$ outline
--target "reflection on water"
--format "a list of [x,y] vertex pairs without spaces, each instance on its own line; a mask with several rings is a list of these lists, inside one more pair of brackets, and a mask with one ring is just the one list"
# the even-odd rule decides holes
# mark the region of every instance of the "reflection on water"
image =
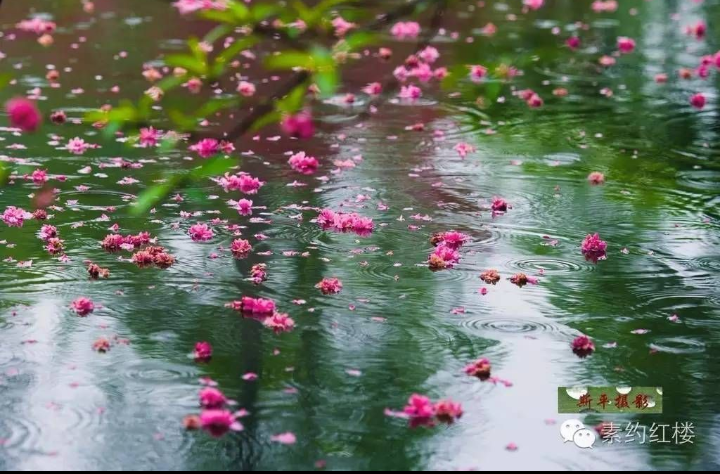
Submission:
[[[0,263],[0,469],[96,468],[235,469],[309,469],[320,459],[331,469],[718,468],[715,394],[720,373],[717,328],[720,321],[718,159],[714,81],[675,79],[679,67],[695,67],[699,55],[712,53],[716,34],[699,43],[684,36],[680,25],[718,14],[719,2],[627,1],[615,14],[591,14],[588,0],[550,0],[541,11],[521,15],[518,0],[463,8],[450,18],[452,30],[475,32],[473,44],[441,38],[437,47],[463,64],[511,63],[526,73],[514,80],[516,89],[532,88],[544,97],[545,107],[531,111],[504,86],[498,98],[475,101],[493,88],[461,83],[461,98],[440,90],[421,105],[387,104],[369,121],[361,123],[355,110],[323,103],[321,138],[310,143],[265,140],[240,142],[244,170],[269,182],[254,200],[263,223],[241,218],[225,202],[231,198],[210,182],[183,191],[184,202],[161,205],[149,221],[124,215],[128,200],[168,169],[184,167],[183,151],[164,155],[103,141],[95,131],[75,125],[43,129],[44,135],[23,138],[2,131],[1,153],[30,160],[67,177],[53,221],[67,242],[68,264],[46,256],[33,225],[1,231],[0,258],[34,262],[31,268],[17,268],[17,262]],[[0,38],[4,69],[13,66],[18,80],[12,94],[42,86],[46,109],[63,107],[72,118],[116,98],[108,89],[118,83],[124,95],[139,94],[146,86],[139,74],[144,61],[180,48],[183,31],[204,28],[176,18],[165,2],[100,2],[92,18],[58,1],[3,4],[3,31],[26,15],[31,5],[52,15],[61,27],[54,47],[46,50],[27,39]],[[644,424],[694,422],[697,444],[596,446],[590,453],[561,443],[555,387],[579,384],[665,386],[664,416],[636,418]],[[196,410],[199,377],[211,377],[248,412],[244,432],[217,440],[181,430],[181,417]],[[103,251],[98,244],[114,222],[126,233],[151,232],[179,261],[169,270],[142,269]],[[410,431],[403,421],[383,416],[385,407],[399,408],[412,392],[461,401],[466,415],[454,426]],[[273,298],[298,323],[295,332],[277,336],[222,306],[243,294]],[[324,232],[291,205],[350,210],[375,218],[376,231],[370,238]],[[226,251],[233,234],[219,226],[212,244],[193,244],[185,234],[191,222],[217,217],[242,225],[257,253],[246,260],[233,260]],[[454,228],[472,236],[459,267],[432,274],[423,263],[430,251],[430,234]],[[296,177],[286,166],[287,152],[302,148],[321,159],[328,182]],[[461,373],[466,363],[483,355],[492,360],[494,371],[511,385],[480,383]],[[588,232],[599,232],[610,245],[609,258],[596,266],[583,259],[578,246]],[[69,157],[48,142],[50,132],[103,144],[83,157]],[[611,53],[618,35],[635,37],[639,50],[606,71],[597,64],[598,55]],[[34,186],[21,182],[0,190],[0,207],[27,203]],[[580,332],[593,336],[599,351],[584,361],[572,355],[568,344]],[[72,317],[67,305],[82,294],[104,306],[87,319]],[[196,341],[211,341],[216,351],[211,364],[197,365],[189,356]],[[344,281],[343,294],[323,298],[312,286],[329,275]],[[130,339],[103,356],[92,352],[92,341],[103,335]],[[89,282],[83,263],[87,259],[112,270],[109,280]],[[479,273],[495,267],[505,278],[482,297]],[[259,288],[246,280],[255,263],[268,263],[269,281]],[[540,285],[518,288],[504,279],[519,271],[540,278]],[[145,163],[139,171],[99,166],[117,156]],[[492,196],[501,196],[513,205],[506,215],[493,217],[487,209]],[[329,175],[332,160],[363,156],[356,168]],[[583,47],[575,54],[562,45],[581,20]],[[709,94],[709,104],[701,113],[690,109],[686,99],[697,90]],[[49,63],[64,71],[59,89],[49,88],[43,76]],[[361,67],[348,76],[355,90],[378,77]],[[478,151],[461,161],[452,149],[460,140],[473,144]],[[270,436],[290,431],[298,436],[294,447],[270,442]],[[590,171],[602,171],[609,179],[604,186],[589,187],[585,178]],[[490,21],[499,27],[495,36],[482,36],[479,29]],[[667,85],[656,84],[652,78],[661,71],[671,76]],[[109,222],[98,220],[110,205],[118,208]],[[128,174],[141,182],[127,186],[115,184]],[[422,121],[425,132],[406,132],[405,127]],[[182,219],[179,211],[202,213],[196,220]],[[240,378],[249,371],[260,375],[254,383]],[[558,86],[569,90],[566,98],[552,96]],[[93,175],[77,172],[91,164]],[[296,178],[307,186],[289,187]],[[20,142],[27,150],[7,148]]]

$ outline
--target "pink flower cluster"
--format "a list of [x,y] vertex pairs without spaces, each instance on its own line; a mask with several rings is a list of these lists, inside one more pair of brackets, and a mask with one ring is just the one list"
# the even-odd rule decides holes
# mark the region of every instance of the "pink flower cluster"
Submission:
[[296,154],[292,155],[288,162],[293,170],[305,175],[310,175],[314,174],[317,170],[319,166],[319,162],[315,157],[307,156],[304,151]]
[[591,7],[593,11],[597,13],[608,12],[615,12],[618,8],[618,4],[617,0],[597,0],[592,3]]
[[233,175],[227,173],[222,177],[217,179],[216,182],[222,186],[225,192],[236,191],[251,195],[257,193],[258,191],[265,183],[256,178],[246,173],[240,173]]
[[453,148],[463,160],[468,154],[473,153],[476,151],[475,147],[471,145],[464,142],[460,142]]
[[421,31],[421,27],[419,23],[415,22],[399,22],[394,24],[390,31],[393,36],[398,39],[412,39],[417,38]]
[[30,219],[34,216],[32,214],[22,209],[12,206],[8,206],[5,210],[2,215],[2,221],[10,227],[22,227],[25,220]]
[[318,289],[325,295],[329,295],[336,294],[340,293],[343,287],[342,282],[337,278],[324,278],[314,287]]
[[292,115],[286,116],[281,123],[282,130],[289,136],[301,139],[308,139],[313,137],[314,133],[314,124],[311,113],[307,111],[305,111]]
[[237,210],[240,215],[244,216],[248,216],[252,215],[253,201],[246,199],[242,199],[237,202]]
[[631,38],[627,37],[617,37],[617,44],[619,51],[623,54],[628,54],[634,51],[636,45],[635,41]]
[[276,305],[274,301],[269,299],[246,297],[242,297],[241,300],[231,302],[225,305],[227,307],[249,316],[265,318],[273,314],[276,310]]
[[274,301],[269,299],[244,297],[241,300],[232,302],[225,305],[227,307],[239,312],[248,317],[251,317],[262,322],[264,326],[272,330],[276,333],[289,332],[293,330],[295,326],[295,322],[287,314],[278,312]]
[[214,231],[206,224],[202,223],[198,223],[193,225],[189,228],[188,233],[193,241],[198,242],[203,242],[211,240],[214,236]]
[[257,264],[252,267],[251,272],[251,278],[254,284],[258,285],[267,280],[267,264]]
[[212,357],[213,349],[210,343],[206,342],[198,342],[195,346],[193,356],[196,361],[209,361]]
[[175,257],[167,252],[164,247],[158,246],[150,246],[133,254],[132,259],[133,263],[141,267],[146,267],[154,265],[162,269],[170,268],[175,262]]
[[451,231],[433,235],[430,242],[436,247],[433,253],[431,253],[428,259],[429,268],[434,271],[452,268],[455,264],[459,263],[460,255],[458,251],[469,239],[467,235],[455,231]]
[[139,134],[139,143],[141,147],[156,147],[158,143],[161,133],[153,127],[147,128],[141,128]]
[[489,360],[485,358],[481,358],[465,367],[464,372],[468,375],[478,378],[482,380],[486,380],[490,378],[492,368]]
[[120,234],[110,234],[105,237],[101,243],[102,248],[108,251],[116,251],[125,248],[138,248],[151,242],[151,235],[147,232],[142,232],[136,235],[128,235],[124,236]]
[[242,258],[247,257],[252,250],[252,246],[248,240],[242,239],[236,239],[231,243],[230,250],[233,255],[237,258]]
[[535,277],[527,275],[521,272],[514,275],[510,277],[510,282],[516,285],[521,288],[528,284],[535,285],[539,283],[539,280]]
[[491,207],[493,214],[497,214],[507,212],[509,206],[507,202],[503,199],[496,196],[492,198]]
[[81,317],[86,317],[94,311],[95,307],[93,301],[86,297],[81,297],[72,302],[71,307],[76,314]]
[[442,400],[434,404],[428,397],[417,394],[413,394],[408,401],[408,403],[403,410],[403,413],[409,418],[411,427],[425,426],[429,427],[434,426],[436,421],[451,424],[462,417],[463,413],[461,405],[450,400]]
[[10,120],[11,125],[18,128],[26,132],[35,132],[40,126],[42,121],[42,117],[35,103],[25,98],[16,98],[10,100],[6,103],[5,108]]
[[43,34],[52,34],[56,28],[56,24],[53,22],[41,19],[36,17],[28,20],[23,20],[16,24],[16,28],[21,30],[27,32],[35,33],[40,35]]
[[204,139],[189,147],[189,150],[196,152],[203,158],[209,158],[221,152],[227,154],[232,153],[235,149],[234,144],[224,141],[219,141],[215,139],[207,138],[209,139]]
[[607,243],[601,239],[598,233],[587,235],[583,241],[581,246],[581,250],[587,260],[596,262],[599,260],[604,260],[606,257],[607,247]]
[[542,98],[534,91],[530,89],[518,91],[517,94],[521,99],[525,101],[529,108],[539,108],[543,106],[544,102]]
[[316,220],[317,224],[324,230],[333,230],[339,232],[353,232],[363,237],[369,236],[374,231],[374,224],[372,218],[364,217],[354,213],[349,213],[335,212],[329,209],[323,209],[319,214]]
[[172,4],[178,10],[181,15],[186,15],[194,13],[198,11],[215,10],[225,10],[227,7],[227,0],[178,0]]
[[202,389],[199,393],[199,404],[202,410],[200,415],[189,415],[184,418],[183,423],[187,430],[195,430],[202,429],[215,438],[221,437],[231,431],[242,431],[244,428],[238,419],[247,415],[247,411],[241,410],[234,413],[227,410],[228,407],[237,403],[227,398],[223,392],[215,387],[216,383],[211,380],[206,379],[203,383],[210,385]]
[[536,10],[540,9],[543,5],[544,4],[544,0],[523,0],[523,4],[532,10]]
[[577,355],[582,358],[586,357],[593,353],[595,349],[595,346],[593,342],[588,336],[582,335],[574,339],[571,345],[573,352]]

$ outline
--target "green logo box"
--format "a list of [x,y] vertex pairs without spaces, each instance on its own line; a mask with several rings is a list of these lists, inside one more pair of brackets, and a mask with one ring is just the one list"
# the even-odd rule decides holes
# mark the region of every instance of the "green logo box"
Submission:
[[661,414],[663,410],[663,387],[558,387],[558,414],[594,413],[605,414],[621,414],[625,413],[634,414],[642,413],[651,414]]

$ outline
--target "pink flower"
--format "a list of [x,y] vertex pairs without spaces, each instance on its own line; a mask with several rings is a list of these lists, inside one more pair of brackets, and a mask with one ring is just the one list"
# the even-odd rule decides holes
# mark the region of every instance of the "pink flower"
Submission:
[[310,175],[314,174],[317,170],[319,166],[318,160],[314,157],[306,156],[305,151],[292,155],[290,159],[289,158],[289,163],[292,169],[302,174],[306,175]]
[[215,9],[216,10],[225,10],[227,7],[227,2],[224,0],[178,0],[172,4],[178,10],[181,15],[187,15],[199,11]]
[[529,276],[523,273],[517,273],[510,278],[511,283],[516,285],[521,288],[528,284],[536,285],[540,281],[535,277]]
[[605,180],[605,177],[603,173],[599,172],[593,172],[588,175],[588,180],[591,184],[595,185],[599,185],[604,184]]
[[338,37],[342,37],[346,35],[346,33],[357,26],[355,23],[349,22],[343,19],[342,17],[338,16],[332,20],[332,25],[335,30],[335,35]]
[[539,108],[543,106],[544,102],[543,100],[538,94],[534,93],[530,97],[526,102],[529,107],[532,108]]
[[491,208],[493,212],[494,213],[507,212],[508,208],[508,204],[505,200],[497,196],[492,198]]
[[225,395],[219,390],[211,387],[207,387],[202,390],[199,395],[200,405],[205,409],[219,409],[224,407],[227,402]]
[[47,240],[47,244],[45,248],[50,254],[55,255],[63,251],[64,249],[64,241],[58,238],[51,238]]
[[232,254],[236,257],[246,257],[252,250],[252,246],[249,241],[242,239],[236,239],[231,243],[230,250]]
[[240,423],[236,421],[236,417],[230,411],[212,409],[210,410],[204,410],[200,416],[200,421],[202,429],[208,432],[212,437],[219,438],[231,431],[242,431],[243,427]]
[[408,403],[402,412],[410,418],[412,426],[423,425],[432,425],[432,420],[435,416],[435,408],[429,398],[418,394],[413,394],[408,401]]
[[434,407],[435,415],[438,420],[444,423],[451,424],[462,417],[463,413],[462,407],[460,404],[448,399],[449,400],[442,400],[436,403]]
[[369,95],[376,96],[380,95],[382,92],[382,84],[378,82],[374,82],[369,84],[361,90],[363,91],[363,92]]
[[237,202],[237,209],[239,214],[243,216],[248,216],[252,215],[253,201],[246,199],[242,199]]
[[258,285],[267,280],[267,268],[266,264],[257,264],[252,267],[251,272],[251,277],[254,283]]
[[287,314],[281,313],[275,313],[270,317],[266,319],[263,324],[268,328],[273,330],[276,333],[289,332],[293,330],[295,324],[293,319],[290,318]]
[[415,38],[420,34],[421,30],[419,23],[415,22],[397,22],[391,29],[391,33],[395,38],[400,39],[411,39]]
[[573,352],[577,355],[582,358],[586,357],[594,352],[595,346],[593,342],[588,336],[582,335],[574,339],[571,345]]
[[93,350],[100,353],[106,353],[110,351],[111,345],[110,341],[107,338],[103,337],[99,337],[93,344]]
[[464,159],[468,154],[473,153],[477,150],[471,145],[464,142],[459,142],[453,149],[458,153],[460,157]]
[[598,233],[593,234],[595,235],[588,234],[582,243],[582,253],[605,253],[607,250],[607,243],[601,239]]
[[614,65],[616,62],[615,58],[611,56],[604,55],[599,59],[599,63],[603,66],[608,67]]
[[248,195],[256,194],[258,191],[265,183],[256,178],[246,173],[241,173],[234,175],[226,173],[224,177],[219,178],[217,181],[223,188],[225,192],[234,191],[239,191],[245,194],[250,194]]
[[94,146],[89,144],[82,139],[78,137],[76,137],[68,141],[67,150],[74,154],[79,155],[83,155],[88,149]]
[[412,85],[407,86],[402,86],[399,95],[400,98],[414,100],[419,99],[422,95],[422,91],[419,87]]
[[706,103],[706,99],[705,97],[702,93],[698,93],[691,96],[690,100],[690,104],[697,109],[703,109]]
[[76,314],[82,317],[85,317],[90,314],[94,311],[95,307],[94,303],[88,298],[84,297],[80,297],[72,303],[72,308]]
[[32,172],[31,178],[34,184],[39,185],[41,185],[48,181],[47,171],[45,170],[40,170],[38,169]]
[[394,69],[393,74],[396,79],[400,82],[406,82],[409,77],[410,77],[411,73],[410,73],[405,66],[399,66]]
[[139,136],[139,142],[142,147],[153,147],[157,146],[160,132],[152,127],[147,128],[141,128]]
[[580,38],[576,36],[571,36],[566,40],[566,44],[571,50],[575,50],[579,48],[581,43]]
[[460,256],[458,252],[446,245],[441,243],[429,257],[428,259],[428,263],[431,270],[441,270],[451,268],[460,261]]
[[707,31],[707,25],[702,21],[698,21],[696,24],[687,28],[687,33],[694,36],[698,39],[703,39]]
[[126,238],[121,235],[117,234],[111,234],[107,235],[101,243],[101,245],[105,250],[110,251],[115,251],[120,250],[126,242]]
[[291,445],[296,443],[296,437],[292,432],[288,432],[277,435],[271,437],[271,441],[286,445]]
[[256,89],[255,85],[249,82],[245,81],[241,81],[238,85],[237,90],[242,96],[247,97],[251,97],[255,95]]
[[478,65],[470,66],[470,77],[471,81],[477,83],[481,82],[483,78],[487,76],[487,70],[484,66]]
[[24,220],[33,218],[31,214],[23,209],[12,206],[7,207],[2,216],[2,220],[10,227],[23,227]]
[[24,98],[17,98],[9,100],[5,105],[5,108],[10,120],[11,125],[20,129],[25,132],[34,132],[39,128],[42,121],[42,117],[37,107],[34,102]]
[[214,237],[214,233],[212,229],[206,224],[202,224],[198,223],[190,227],[189,232],[188,232],[192,240],[198,242],[206,241],[210,240]]
[[636,44],[632,38],[626,37],[618,37],[617,42],[618,47],[619,51],[623,54],[627,54],[633,52],[635,48]]
[[617,10],[618,6],[618,2],[615,0],[609,0],[605,1],[599,0],[593,1],[592,7],[593,11],[597,13],[608,12],[613,12]]
[[56,227],[49,225],[43,225],[39,233],[39,237],[44,241],[47,241],[52,238],[57,238],[58,234]]
[[348,214],[339,212],[337,213],[329,209],[323,209],[315,221],[325,230],[334,230],[338,232],[354,232],[360,236],[365,237],[370,235],[374,229],[374,224],[372,218],[363,217],[355,213]]
[[318,289],[325,295],[337,294],[340,293],[343,287],[342,282],[337,278],[325,278],[314,287]]
[[523,4],[529,8],[533,10],[537,10],[541,8],[544,4],[544,0],[523,0]]
[[29,20],[24,20],[16,24],[16,28],[17,28],[23,31],[28,32],[39,34],[50,34],[54,32],[56,28],[56,24],[53,22],[44,20],[36,17]]
[[431,238],[431,243],[436,246],[440,245],[444,245],[454,250],[460,249],[469,239],[468,235],[455,231],[447,232],[436,234]]
[[440,54],[436,48],[432,46],[428,46],[420,52],[418,56],[421,60],[428,64],[434,64],[440,56]]
[[195,344],[194,355],[195,360],[204,361],[208,360],[212,357],[213,351],[212,346],[207,342],[199,342]]
[[218,153],[219,147],[219,141],[215,139],[209,139],[204,139],[197,143],[189,147],[190,150],[195,152],[199,154],[202,158],[208,158]]
[[284,132],[288,135],[296,138],[305,139],[313,138],[314,133],[314,124],[312,116],[309,112],[305,111],[297,114],[288,116],[283,119],[281,126]]
[[482,380],[486,380],[490,377],[491,373],[491,365],[489,360],[485,358],[482,358],[465,367],[464,372],[468,375],[478,378]]

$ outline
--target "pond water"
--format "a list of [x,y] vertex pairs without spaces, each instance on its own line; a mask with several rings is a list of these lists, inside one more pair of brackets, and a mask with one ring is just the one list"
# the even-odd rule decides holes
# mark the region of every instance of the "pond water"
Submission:
[[[433,41],[442,54],[439,64],[511,64],[524,72],[510,83],[460,84],[446,90],[431,85],[417,103],[387,102],[367,121],[355,107],[327,103],[316,106],[317,137],[308,142],[290,141],[271,128],[235,144],[241,169],[268,182],[254,198],[254,217],[241,217],[226,201],[241,198],[208,180],[177,190],[183,200],[167,200],[148,216],[130,216],[132,198],[167,172],[198,164],[186,148],[164,153],[107,139],[87,124],[48,125],[32,136],[0,131],[0,153],[68,178],[49,182],[61,191],[49,212],[66,245],[66,263],[44,251],[37,221],[0,231],[0,469],[311,469],[322,459],[329,469],[718,469],[720,368],[720,221],[717,72],[705,80],[678,78],[679,68],[696,68],[700,56],[716,52],[720,38],[712,28],[703,42],[685,35],[683,26],[720,15],[720,1],[624,0],[616,13],[593,14],[588,0],[549,0],[539,11],[523,13],[520,0],[468,4],[447,14],[446,33]],[[76,1],[5,2],[0,11],[0,68],[18,80],[0,92],[4,101],[39,86],[43,111],[63,109],[71,119],[120,97],[136,97],[149,86],[141,74],[143,64],[180,49],[189,33],[203,34],[207,26],[180,17],[164,0],[99,1],[91,16]],[[572,415],[557,415],[557,386],[664,386],[664,415],[617,415],[615,423],[694,423],[696,438],[693,444],[628,443],[583,450],[561,440],[558,426]],[[197,412],[201,377],[208,377],[250,414],[242,419],[245,430],[218,439],[182,428],[183,416]],[[401,409],[413,392],[462,402],[465,416],[452,426],[410,429],[405,420],[385,416],[385,408]],[[178,260],[170,269],[137,268],[128,252],[106,253],[99,244],[115,223],[123,234],[148,231]],[[271,298],[296,321],[295,331],[279,335],[223,306],[244,295]],[[471,236],[456,268],[433,273],[427,268],[431,234],[453,229]],[[311,208],[353,211],[374,219],[375,231],[368,237],[322,231]],[[34,13],[43,13],[59,24],[53,47],[43,48],[30,36],[11,37],[14,24]],[[345,92],[357,93],[367,83],[387,77],[393,67],[370,60],[347,69]],[[32,209],[37,186],[21,178],[0,190],[0,205]],[[584,236],[597,232],[609,243],[607,259],[596,264],[585,260],[579,248]],[[482,356],[492,360],[494,374],[512,384],[481,382],[463,374],[463,367]],[[318,175],[307,177],[291,172],[287,153],[303,150],[322,162]],[[608,69],[598,65],[599,56],[613,53],[617,36],[634,37],[638,48]],[[226,251],[235,236],[234,223],[255,248],[246,259],[235,259]],[[575,357],[569,345],[581,333],[593,337],[597,350],[590,358]],[[214,238],[208,243],[193,243],[187,232],[192,223],[213,221]],[[78,156],[58,148],[75,136],[102,146]],[[344,287],[340,295],[324,296],[313,287],[324,277],[339,277]],[[68,307],[82,295],[99,305],[91,316],[79,319]],[[210,341],[215,353],[210,363],[196,364],[191,355],[197,341]],[[532,110],[511,89],[535,89],[545,103]],[[111,271],[108,280],[91,281],[85,272],[88,259]],[[248,280],[252,265],[267,263],[269,279],[258,287]],[[125,338],[104,355],[92,350],[99,336]],[[520,289],[507,280],[518,271],[540,279]],[[488,209],[493,196],[502,196],[512,208],[497,216]],[[480,281],[480,273],[494,267],[504,278],[494,287]],[[399,61],[414,45],[386,38]],[[708,96],[706,108],[695,111],[687,100],[698,91]],[[51,64],[61,72],[60,87],[52,88],[44,77]],[[290,431],[298,438],[294,446],[273,442],[271,437]],[[606,175],[606,184],[592,187],[585,178],[596,170]],[[477,149],[462,160],[453,146],[467,142]],[[563,42],[576,31],[584,41],[572,52]],[[117,157],[140,164],[140,169],[111,166]],[[492,37],[481,30],[488,22],[498,26]],[[580,415],[586,424],[598,424],[601,417]],[[662,71],[670,76],[664,85],[653,80]],[[556,88],[568,89],[565,98],[552,95]],[[257,79],[259,93],[273,88]],[[338,168],[337,162],[349,160],[356,166]],[[421,122],[425,131],[406,130]]]

